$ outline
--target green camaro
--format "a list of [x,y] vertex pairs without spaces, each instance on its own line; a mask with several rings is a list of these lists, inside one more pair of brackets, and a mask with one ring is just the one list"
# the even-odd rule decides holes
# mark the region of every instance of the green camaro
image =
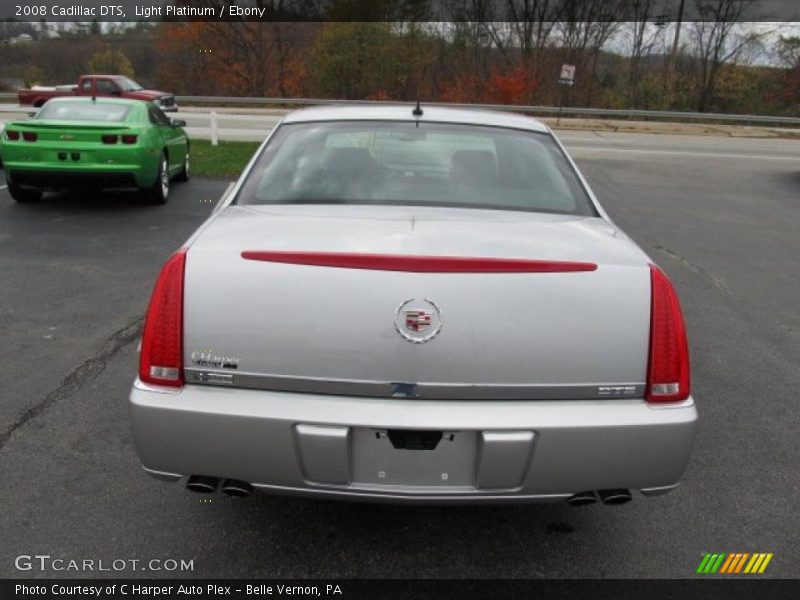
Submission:
[[18,202],[38,201],[45,189],[98,188],[137,188],[143,191],[152,202],[162,204],[167,201],[171,179],[187,180],[189,176],[189,140],[184,130],[185,122],[169,119],[156,105],[136,100],[78,97],[50,99],[30,120],[8,122],[0,138],[0,152],[10,194]]

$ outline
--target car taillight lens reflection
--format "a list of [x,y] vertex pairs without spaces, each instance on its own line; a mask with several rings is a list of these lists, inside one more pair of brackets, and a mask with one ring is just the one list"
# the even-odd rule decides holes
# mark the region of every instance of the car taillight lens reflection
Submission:
[[20,133],[17,131],[6,131],[6,138],[12,141],[18,141],[20,138]]
[[183,345],[183,297],[186,250],[182,249],[175,254],[165,263],[154,287],[147,313],[143,332],[140,358],[139,377],[141,381],[162,386],[181,387],[184,382],[182,359]]
[[25,141],[30,142],[36,142],[38,138],[38,134],[34,132],[23,132],[22,136]]
[[103,135],[101,139],[102,139],[103,144],[116,144],[118,141],[118,136],[116,135]]
[[123,144],[135,144],[137,141],[138,136],[136,135],[124,135],[122,136],[121,136]]
[[688,398],[690,393],[690,371],[688,345],[684,322],[678,297],[669,279],[659,268],[651,264],[651,319],[650,342],[646,396],[647,401],[652,403],[675,402],[682,401]]

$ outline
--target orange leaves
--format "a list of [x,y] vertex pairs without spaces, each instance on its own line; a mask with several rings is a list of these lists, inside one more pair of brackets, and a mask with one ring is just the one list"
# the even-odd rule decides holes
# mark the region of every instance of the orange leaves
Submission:
[[482,78],[475,74],[471,73],[460,73],[448,81],[441,82],[440,87],[440,99],[445,102],[460,103],[478,103],[482,101],[485,95],[486,82]]
[[381,101],[389,101],[393,99],[387,91],[382,89],[378,89],[369,94],[367,98],[368,100]]
[[156,45],[160,53],[170,59],[158,62],[156,75],[159,86],[179,94],[200,94],[209,93],[210,87],[208,77],[214,77],[213,71],[207,66],[213,60],[213,36],[209,30],[209,23],[200,22],[180,23],[167,23],[159,23],[156,33]]
[[158,73],[159,85],[180,94],[197,95],[258,96],[306,95],[308,53],[303,51],[308,46],[309,26],[302,24],[239,22],[191,22],[187,23],[159,23],[156,37],[158,49],[170,58],[160,64]]
[[495,68],[490,75],[487,90],[490,102],[502,104],[526,104],[532,102],[534,94],[538,83],[533,74],[524,64],[520,63],[505,71]]
[[525,64],[521,62],[506,69],[495,66],[491,69],[488,77],[483,77],[473,73],[462,73],[449,80],[440,83],[440,92],[441,100],[445,102],[466,103],[528,104],[532,101],[539,82]]
[[288,97],[307,97],[309,94],[309,76],[308,61],[300,56],[293,56],[288,59],[284,65],[283,78],[283,85]]
[[526,60],[520,58],[508,67],[489,60],[489,67],[479,61],[470,66],[440,43],[429,29],[421,27],[405,27],[383,23],[348,23],[318,24],[191,22],[187,23],[161,23],[156,31],[156,46],[168,59],[158,65],[158,86],[185,95],[324,97],[381,100],[413,100],[419,98],[459,103],[527,104],[532,102],[539,84]]

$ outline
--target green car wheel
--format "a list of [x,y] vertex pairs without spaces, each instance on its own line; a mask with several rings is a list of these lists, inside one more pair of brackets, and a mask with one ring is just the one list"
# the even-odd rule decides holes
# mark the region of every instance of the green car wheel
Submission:
[[162,154],[162,158],[158,170],[155,182],[151,188],[146,191],[149,201],[154,204],[166,204],[168,200],[170,186],[169,165],[168,159],[166,154]]
[[184,182],[188,181],[190,178],[190,154],[188,148],[185,156],[184,165],[182,169],[175,178],[177,181]]
[[9,193],[14,200],[20,203],[24,203],[35,202],[41,199],[43,193],[43,189],[31,188],[23,188],[10,181],[7,181],[8,189]]

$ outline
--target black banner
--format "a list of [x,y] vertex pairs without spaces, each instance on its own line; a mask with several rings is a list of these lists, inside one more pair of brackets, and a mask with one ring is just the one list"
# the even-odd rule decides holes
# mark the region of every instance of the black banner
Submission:
[[643,13],[641,3],[624,0],[551,0],[537,3],[520,0],[91,0],[4,0],[0,5],[0,20],[70,22],[246,21],[263,22],[312,21],[475,22],[558,21],[562,22],[641,21],[664,23],[679,21],[764,22],[787,22],[800,20],[800,5],[794,0],[664,0],[651,6],[648,12]]
[[76,598],[127,599],[146,599],[227,598],[236,599],[286,597],[302,599],[315,598],[344,599],[376,598],[390,600],[433,598],[443,600],[460,598],[481,599],[507,598],[593,600],[609,598],[617,600],[719,598],[730,600],[765,598],[776,600],[800,597],[800,580],[759,580],[739,579],[640,580],[353,580],[178,580],[174,579],[150,580],[5,580],[0,583],[0,599],[38,598],[55,599]]

